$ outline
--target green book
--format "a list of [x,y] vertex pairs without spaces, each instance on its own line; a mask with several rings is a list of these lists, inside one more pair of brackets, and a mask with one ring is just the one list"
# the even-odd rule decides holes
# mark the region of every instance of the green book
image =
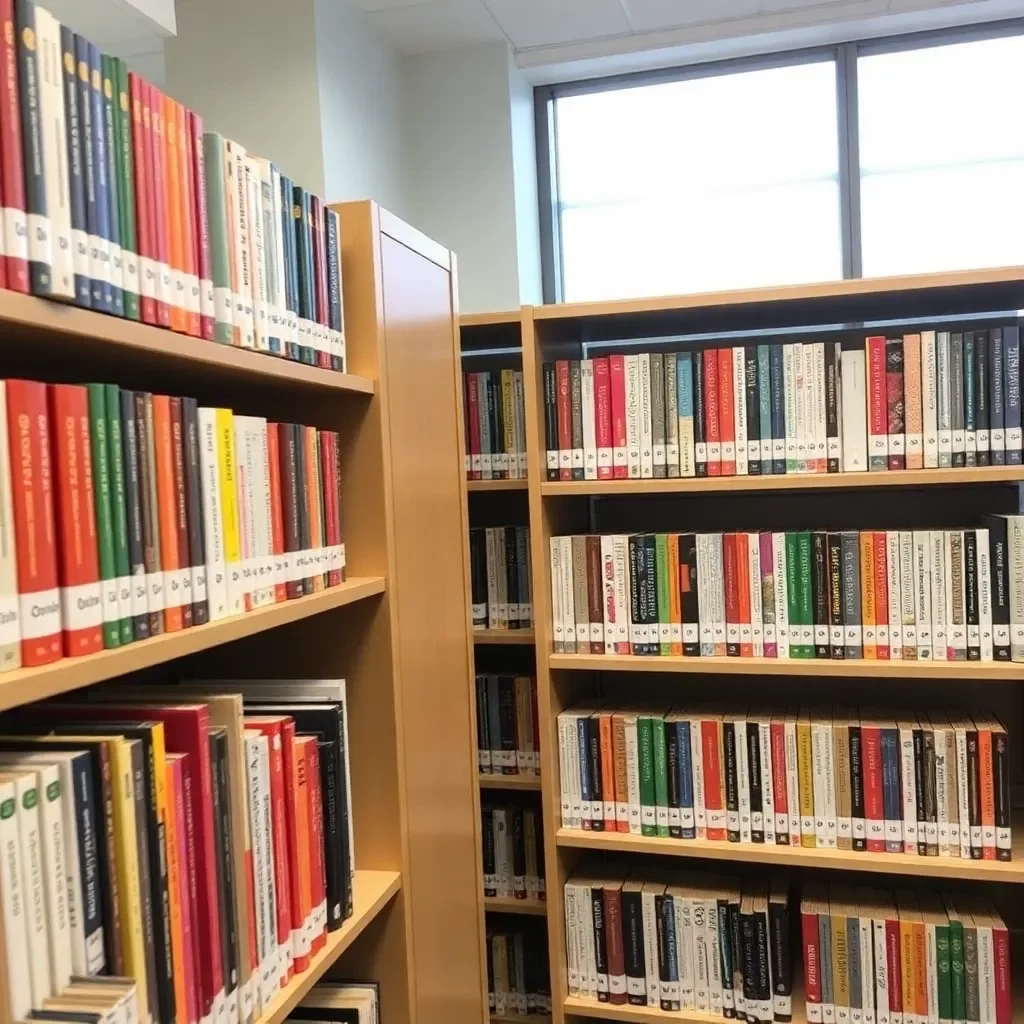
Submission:
[[104,647],[113,648],[120,646],[120,628],[118,590],[111,511],[111,499],[105,389],[103,384],[91,383],[87,384],[94,500],[101,589]]
[[641,816],[641,835],[657,836],[655,772],[653,744],[653,724],[650,716],[640,714],[637,718]]
[[664,718],[660,715],[653,715],[651,719],[654,767],[653,765],[656,812],[656,835],[669,838],[668,809],[668,783],[665,726]]
[[948,930],[949,944],[950,974],[950,1019],[958,1021],[966,1021],[966,993],[963,925],[959,920],[951,917]]
[[936,924],[937,999],[940,1020],[948,1021],[952,1019],[950,930],[950,924]]
[[789,658],[802,658],[802,638],[799,607],[799,590],[797,544],[797,533],[787,532],[785,536],[786,580],[786,592],[789,632]]
[[219,133],[204,132],[203,139],[204,169],[211,271],[214,291],[214,341],[227,344],[232,344],[232,291],[230,267],[229,240],[224,169],[224,139]]
[[109,237],[111,253],[110,265],[112,286],[113,308],[115,315],[124,316],[123,283],[123,263],[121,229],[121,190],[122,186],[118,169],[119,159],[118,141],[115,134],[113,58],[106,54],[101,54],[101,83],[102,112],[106,142],[105,151]]
[[114,133],[112,147],[117,156],[116,173],[122,252],[124,313],[126,318],[140,320],[140,293],[139,262],[135,202],[133,143],[128,72],[125,62],[119,58],[112,58],[114,96]]
[[125,488],[121,412],[121,392],[117,385],[107,384],[105,388],[110,490],[110,507],[116,575],[118,584],[119,626],[121,644],[128,644],[135,640],[131,607],[132,592],[127,520],[127,501]]
[[810,658],[814,657],[813,624],[812,568],[813,562],[811,532],[803,531],[796,534],[797,540],[798,610],[801,634],[800,639],[800,658]]
[[667,656],[671,654],[671,647],[670,626],[671,622],[670,605],[670,579],[667,534],[660,533],[655,535],[656,551],[657,607],[657,618],[659,626],[659,651],[661,656]]

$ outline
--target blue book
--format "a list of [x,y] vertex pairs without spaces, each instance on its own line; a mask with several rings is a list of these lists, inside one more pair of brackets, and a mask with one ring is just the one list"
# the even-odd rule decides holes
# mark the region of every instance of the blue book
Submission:
[[86,43],[88,53],[89,99],[91,110],[91,141],[96,219],[96,234],[98,242],[101,290],[99,308],[108,313],[115,312],[111,261],[110,196],[108,176],[108,165],[102,85],[101,59],[98,47],[90,43]]
[[[325,221],[327,245],[327,274],[329,325],[340,336],[343,329],[343,313],[341,299],[339,218],[335,211],[325,209]],[[344,361],[342,352],[332,352],[331,359],[332,369],[344,372]]]
[[1019,328],[1014,325],[1005,327],[1002,331],[1003,344],[1004,404],[1006,464],[1019,466],[1022,462],[1022,443]]
[[[282,174],[280,178],[282,221],[281,227],[283,240],[284,260],[284,282],[286,307],[290,315],[290,328],[296,323],[298,314],[297,295],[297,275],[294,218],[293,220],[294,186],[290,179]],[[289,328],[289,338],[286,342],[284,352],[287,358],[298,361],[299,355],[298,346],[292,332]]]
[[85,194],[85,179],[76,57],[76,36],[66,25],[61,25],[61,36],[67,148],[68,154],[69,198],[72,233],[72,255],[76,304],[87,308],[91,306],[90,254]]
[[705,389],[704,360],[701,351],[692,352],[693,359],[693,394],[694,428],[695,472],[696,477],[704,477],[708,476],[707,459],[707,444],[706,440],[704,411],[705,405]]
[[777,475],[786,473],[785,444],[784,377],[783,344],[771,344],[770,348],[771,394],[772,473]]
[[680,477],[692,477],[696,475],[696,461],[694,427],[693,370],[692,353],[682,352],[676,355],[676,374],[677,412],[679,423],[678,438],[680,457]]
[[113,59],[105,54],[101,54],[101,84],[103,119],[103,142],[106,159],[109,243],[111,251],[111,286],[114,314],[124,317],[123,274],[123,261],[121,241],[120,206],[117,169],[118,146],[115,128],[114,97],[114,78]]
[[681,824],[681,835],[684,840],[696,838],[693,785],[693,773],[690,725],[688,721],[676,722],[678,749],[678,782]]
[[581,821],[590,824],[594,817],[592,810],[592,798],[589,767],[590,762],[587,735],[587,717],[584,713],[577,717],[577,727],[579,766],[579,777],[581,789]]
[[902,852],[902,822],[899,737],[897,728],[882,728],[880,736],[881,744],[883,812],[885,824],[885,843],[887,852]]
[[991,461],[993,465],[1004,465],[1006,461],[1005,448],[1004,377],[1004,363],[1003,336],[1001,328],[995,328],[989,331],[989,408]]
[[[772,443],[773,436],[772,419],[771,362],[771,347],[767,344],[757,345],[758,409],[760,430],[761,472],[763,474],[773,474]],[[748,416],[753,414],[748,409]]]

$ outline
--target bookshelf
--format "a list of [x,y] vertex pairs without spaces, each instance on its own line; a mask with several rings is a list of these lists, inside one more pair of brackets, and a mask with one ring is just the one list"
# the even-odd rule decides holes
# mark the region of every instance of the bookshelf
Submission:
[[[344,294],[350,374],[342,374],[200,340],[101,314],[0,291],[3,374],[56,382],[106,380],[130,387],[184,394],[240,411],[335,430],[340,436],[342,516],[348,558],[346,583],[308,596],[100,653],[0,675],[0,711],[131,674],[131,683],[168,683],[180,678],[343,678],[347,681],[352,814],[355,825],[353,913],[257,1018],[257,1024],[280,1024],[318,981],[332,974],[378,980],[383,1013],[396,1023],[478,1017],[483,968],[477,925],[479,892],[472,878],[479,857],[475,829],[475,744],[469,722],[441,712],[463,699],[471,668],[466,603],[462,470],[450,441],[458,432],[457,344],[452,256],[369,201],[335,206],[343,227]],[[449,980],[444,993],[425,1004],[424,981],[440,973]],[[445,806],[444,835],[420,809]]]
[[[1012,466],[833,475],[560,481],[546,480],[543,362],[620,352],[754,343],[773,331],[809,337],[844,324],[836,338],[910,330],[976,321],[979,327],[1014,321],[1024,299],[1024,267],[850,281],[637,300],[523,308],[522,325],[537,672],[543,772],[541,785],[549,912],[547,916],[554,1024],[591,1018],[654,1024],[669,1019],[701,1024],[720,1018],[689,1011],[668,1013],[646,1007],[601,1003],[568,996],[562,886],[585,856],[641,865],[650,872],[667,865],[742,872],[749,865],[787,868],[798,879],[811,870],[817,879],[874,876],[869,884],[896,885],[894,876],[952,881],[969,887],[981,881],[1001,906],[1019,910],[1024,879],[1018,835],[1010,862],[999,862],[663,838],[561,828],[557,715],[583,698],[604,697],[625,707],[653,696],[668,703],[715,699],[765,703],[764,678],[772,700],[885,706],[950,707],[995,711],[1013,735],[1023,724],[1017,685],[1024,679],[1024,666],[1006,662],[873,662],[553,654],[549,539],[561,534],[658,530],[789,529],[814,521],[808,511],[872,528],[892,515],[908,530],[939,508],[950,522],[982,511],[1017,512],[1024,467]],[[804,1021],[803,998],[794,982],[793,1021]],[[1018,980],[1015,1012],[1024,1013]],[[1011,778],[1016,793],[1021,774],[1015,766]],[[758,513],[771,518],[770,528],[758,522]]]

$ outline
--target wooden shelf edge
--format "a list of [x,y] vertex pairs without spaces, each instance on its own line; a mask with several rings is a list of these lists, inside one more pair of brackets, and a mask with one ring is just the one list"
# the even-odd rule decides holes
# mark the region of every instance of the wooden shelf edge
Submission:
[[492,1024],[551,1024],[552,1020],[552,1016],[545,1014],[528,1014],[500,1015],[490,1014],[489,1019]]
[[492,312],[459,314],[459,328],[468,328],[480,326],[496,326],[517,323],[521,323],[521,311],[518,309]]
[[512,630],[508,629],[490,629],[488,630],[474,630],[472,634],[474,644],[481,645],[495,644],[520,645],[533,645],[535,641],[535,631],[531,629]]
[[541,497],[665,494],[677,493],[706,494],[778,491],[950,486],[1014,483],[1024,480],[1024,465],[827,474],[795,474],[688,478],[564,481],[545,481],[540,484]]
[[[716,1015],[689,1010],[667,1012],[655,1007],[628,1005],[615,1005],[568,995],[563,1002],[564,1015],[569,1016],[630,1022],[634,1024],[659,1024],[666,1021],[673,1021],[677,1024],[710,1024],[724,1020],[721,1014]],[[793,993],[792,1024],[807,1024],[802,992],[797,1003],[797,992]]]
[[341,955],[375,918],[401,888],[401,876],[398,871],[356,870],[354,878],[353,901],[353,914],[337,931],[328,934],[325,946],[313,957],[307,970],[293,979],[276,997],[257,1020],[257,1024],[281,1024]]
[[480,480],[466,480],[467,492],[510,491],[525,491],[528,487],[528,481],[524,479],[514,479]]
[[[127,350],[144,354],[167,364],[194,364],[256,379],[273,380],[334,391],[373,395],[376,382],[364,377],[341,373],[258,352],[196,338],[138,322],[3,289],[0,293],[0,324],[22,328],[42,337],[56,333],[69,338],[80,338],[109,347],[112,351]],[[19,345],[24,340],[4,331],[5,343]]]
[[1024,682],[1024,664],[1007,662],[929,661],[901,661],[749,658],[566,654],[548,654],[549,669],[633,672],[663,672],[679,674],[718,674],[868,678],[898,678],[920,680],[954,678],[1006,683]]
[[540,777],[535,775],[513,775],[479,774],[478,779],[480,789],[511,790],[531,790],[540,791],[541,787]]
[[811,849],[801,847],[721,842],[697,839],[687,840],[639,836],[622,833],[590,832],[559,828],[556,832],[556,845],[565,848],[576,848],[677,857],[766,864],[774,866],[807,867],[841,871],[856,871],[958,880],[988,881],[1009,884],[1024,884],[1024,844],[1017,829],[1013,853],[1017,859],[1010,861],[980,861],[946,857],[921,857],[912,855]]
[[484,906],[486,911],[493,912],[540,916],[546,916],[548,907],[546,901],[534,899],[521,900],[507,897],[484,897]]
[[0,711],[56,695],[169,661],[343,606],[385,592],[384,577],[357,577],[324,591],[265,608],[172,633],[167,633],[121,647],[78,658],[66,658],[45,666],[18,669],[0,676]]

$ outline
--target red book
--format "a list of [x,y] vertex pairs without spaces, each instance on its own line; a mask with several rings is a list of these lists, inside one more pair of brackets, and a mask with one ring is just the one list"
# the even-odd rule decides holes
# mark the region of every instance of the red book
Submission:
[[569,364],[568,360],[557,360],[556,365],[558,441],[559,443],[559,480],[572,480],[571,458],[572,452]]
[[183,627],[183,596],[181,582],[181,564],[179,555],[177,521],[177,492],[174,479],[172,433],[169,395],[152,395],[153,417],[160,551],[160,560],[164,575],[165,606],[164,613],[164,627],[167,632],[180,631]]
[[600,357],[593,360],[595,403],[595,428],[597,451],[597,479],[611,479],[613,474],[613,449],[610,369],[608,357]]
[[186,277],[186,322],[187,332],[194,337],[201,337],[200,304],[200,285],[198,261],[196,248],[197,224],[195,186],[193,172],[194,165],[193,138],[188,110],[181,103],[174,103],[178,136],[178,154],[180,166],[179,178],[182,195],[182,254],[183,266]]
[[886,955],[888,971],[889,1013],[902,1014],[902,980],[899,921],[894,917],[886,917]]
[[26,668],[57,661],[62,655],[61,628],[61,603],[58,582],[49,417],[46,384],[13,379],[6,381],[9,445],[11,453],[12,486],[19,600],[19,615],[22,632],[22,663]]
[[627,444],[624,357],[620,355],[609,356],[610,408],[613,451],[613,467],[612,476],[616,479],[628,479]]
[[190,850],[190,812],[185,809],[190,798],[185,786],[185,764],[188,755],[170,754],[166,757],[167,777],[167,798],[169,811],[174,817],[174,840],[179,871],[180,888],[178,892],[170,893],[168,897],[179,905],[182,939],[181,962],[174,961],[175,984],[177,993],[179,971],[182,976],[186,1014],[181,1022],[198,1022],[200,1018],[198,1000],[197,969],[194,946],[196,938],[193,920],[197,915],[194,903],[194,876],[190,875],[190,866],[194,865],[194,848]]
[[[298,427],[291,424],[279,424],[280,471],[284,536],[284,550],[287,556],[286,564],[294,568],[300,548],[300,544],[298,460],[300,456],[297,440]],[[285,588],[289,600],[303,595],[303,584],[298,578],[286,579]]]
[[740,532],[734,535],[735,539],[736,578],[738,589],[738,596],[740,643],[740,657],[753,657],[750,580],[749,565],[748,534]]
[[801,908],[801,931],[804,971],[804,992],[806,1004],[820,1006],[822,995],[818,921],[818,915]]
[[[166,199],[166,180],[164,131],[162,105],[163,94],[150,84],[146,83],[145,88],[149,113],[149,126],[147,130],[147,141],[149,148],[149,157],[147,165],[152,206],[152,257],[156,263],[155,270],[158,280],[156,309],[159,326],[171,328],[171,293],[168,213]],[[147,116],[144,109],[144,124]]]
[[71,385],[50,385],[49,390],[56,500],[56,520],[59,531],[58,556],[64,655],[69,656],[87,655],[103,649],[102,615],[89,425],[88,394],[86,387]]
[[725,841],[727,837],[722,764],[722,745],[721,740],[722,720],[701,720],[702,749],[705,786],[705,804],[707,819],[706,837],[710,840]]
[[884,470],[888,468],[888,428],[886,370],[885,366],[886,340],[883,336],[871,336],[866,341],[867,392],[868,414],[868,444],[869,470]]
[[717,388],[718,392],[719,426],[722,445],[722,463],[721,476],[731,476],[736,474],[736,448],[735,423],[733,365],[733,353],[730,347],[717,350],[718,372]]
[[[722,464],[722,435],[720,427],[720,408],[718,378],[719,376],[717,350],[708,349],[703,352],[704,367],[705,435],[707,446],[707,469],[709,477],[723,475]],[[700,415],[699,410],[695,410],[695,414]]]
[[[777,845],[789,845],[790,841],[788,818],[788,797],[785,772],[781,770],[774,770],[774,766],[784,766],[786,762],[785,755],[785,722],[773,720],[770,727],[774,807],[777,820],[775,830]],[[785,819],[785,825],[781,828],[779,824],[780,819]]]
[[726,652],[728,656],[740,656],[740,615],[737,552],[737,535],[733,533],[725,533],[722,538],[724,571],[724,587],[726,622]]
[[312,883],[312,900],[314,919],[311,947],[311,952],[314,956],[326,943],[326,876],[324,840],[323,806],[320,781],[320,758],[318,742],[314,737],[308,737],[311,741],[307,747],[307,768],[310,818],[310,867]]
[[154,325],[158,322],[156,306],[156,281],[153,260],[152,217],[151,205],[152,197],[152,174],[150,166],[150,145],[148,133],[151,129],[145,82],[134,73],[129,72],[129,81],[132,118],[132,138],[138,255],[140,259],[140,314],[143,322]]
[[869,725],[865,724],[861,727],[864,762],[863,770],[865,817],[867,837],[867,851],[872,852],[885,852],[883,788],[882,775],[881,730],[877,725]]
[[307,748],[316,741],[311,737],[296,737],[294,720],[289,718],[282,730],[285,787],[287,797],[285,810],[288,825],[289,847],[290,890],[292,898],[292,955],[296,974],[308,969],[310,956],[310,934],[312,926],[310,867],[310,841]]
[[[906,468],[906,405],[904,393],[904,343],[902,338],[886,339],[885,347],[886,355],[886,399],[887,421],[888,465],[889,470],[901,470]],[[980,387],[986,387],[985,382],[981,382]]]
[[605,886],[603,891],[607,945],[607,969],[610,980],[608,1002],[614,1005],[621,1005],[627,1003],[625,960],[621,898],[621,885],[609,885]]
[[270,486],[270,499],[272,542],[272,550],[275,562],[277,581],[274,586],[275,603],[284,603],[287,599],[287,586],[283,579],[284,529],[280,458],[280,437],[279,424],[271,422],[267,423],[267,445]]
[[890,660],[890,647],[889,634],[887,557],[886,544],[886,535],[884,531],[873,531],[872,536],[874,576],[874,600],[877,643],[876,647],[877,659]]
[[195,232],[195,249],[201,292],[201,336],[206,340],[214,340],[214,328],[212,271],[208,227],[207,199],[205,180],[205,163],[203,144],[204,123],[202,117],[191,110],[187,110],[192,158],[192,185],[194,197]]
[[0,43],[0,173],[6,255],[0,262],[4,269],[0,286],[23,293],[29,293],[28,254],[28,230],[27,226],[20,102],[18,79],[17,36],[14,25],[14,0],[0,0],[0,19],[3,23],[3,38]]
[[481,446],[480,435],[478,378],[476,372],[469,372],[464,374],[465,393],[466,397],[465,406],[466,412],[469,465],[467,478],[473,480],[481,479],[480,462]]
[[998,917],[993,920],[993,930],[996,1024],[1012,1024],[1011,968],[1010,947],[1007,927]]
[[289,980],[293,972],[291,939],[292,913],[290,889],[291,885],[287,833],[287,813],[285,807],[285,787],[283,745],[282,731],[285,723],[292,720],[286,716],[247,716],[243,719],[245,728],[260,732],[267,737],[270,773],[271,809],[271,830],[272,834],[278,944],[282,952],[287,951],[282,957],[282,962],[286,969],[281,978],[282,985]]

